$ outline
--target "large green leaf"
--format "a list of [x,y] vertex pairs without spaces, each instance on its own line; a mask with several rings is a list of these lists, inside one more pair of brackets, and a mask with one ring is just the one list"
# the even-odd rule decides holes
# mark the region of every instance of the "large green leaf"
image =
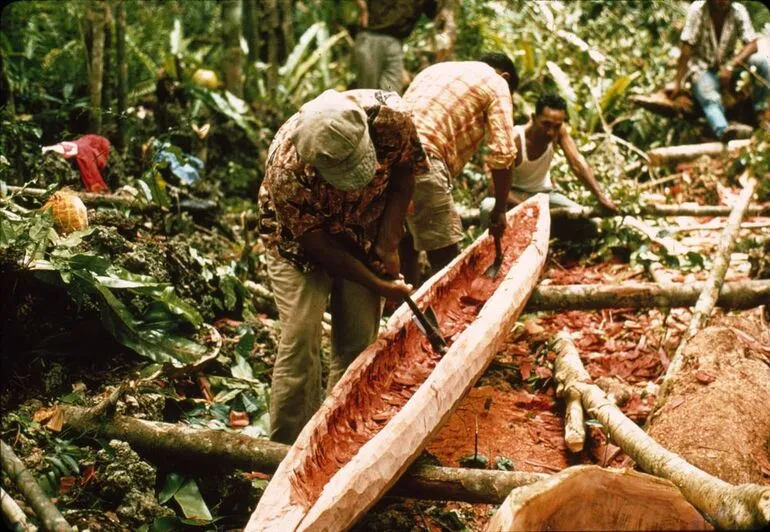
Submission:
[[109,289],[100,283],[86,271],[76,270],[71,273],[73,282],[100,297],[102,303],[100,316],[103,325],[117,341],[141,355],[160,363],[170,363],[175,366],[180,367],[198,363],[208,351],[206,347],[186,338],[172,333],[165,329],[152,328],[151,324],[147,326],[135,318],[127,306],[118,299]]
[[198,521],[212,521],[212,516],[200,492],[196,482],[192,479],[188,479],[173,495],[174,500],[178,503],[182,511],[186,518]]
[[286,77],[290,77],[293,73],[300,60],[305,54],[311,43],[321,28],[326,26],[323,22],[316,22],[309,27],[302,35],[284,64],[279,68],[278,72],[279,76]]

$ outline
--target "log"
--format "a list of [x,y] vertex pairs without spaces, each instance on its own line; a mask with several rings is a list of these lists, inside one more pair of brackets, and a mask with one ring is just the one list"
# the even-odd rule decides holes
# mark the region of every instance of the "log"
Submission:
[[555,337],[554,348],[560,365],[564,365],[565,388],[574,387],[580,393],[583,406],[588,413],[601,422],[613,442],[620,447],[645,472],[669,480],[678,487],[688,502],[700,511],[713,526],[726,529],[738,529],[760,528],[770,525],[770,487],[753,484],[732,485],[690,464],[678,455],[660,445],[624,414],[606,395],[599,387],[580,379],[584,371],[580,357],[568,333],[560,333]]
[[732,157],[736,156],[739,150],[748,146],[751,144],[751,139],[730,140],[728,143],[716,142],[656,148],[648,151],[647,154],[651,165],[656,166],[660,166],[690,161],[703,156],[715,157],[722,156],[728,156]]
[[[132,197],[110,194],[95,193],[80,191],[75,194],[82,200],[87,207],[105,207],[130,209],[139,213],[144,213],[165,210],[162,206]],[[191,212],[215,212],[218,208],[217,204],[211,200],[192,199],[188,200],[183,199],[177,204],[173,204],[171,208]],[[45,198],[48,194],[45,189],[13,186],[7,187],[9,193],[34,198]]]
[[[702,282],[684,283],[661,283],[629,282],[619,285],[590,284],[582,285],[540,285],[533,293],[525,310],[529,312],[548,310],[558,311],[571,310],[595,310],[607,308],[672,308],[694,306],[706,283]],[[743,309],[752,308],[770,302],[770,280],[731,281],[724,284],[716,304],[722,308]]]
[[599,530],[631,531],[646,530],[711,530],[712,528],[671,482],[631,470],[617,469],[606,469],[593,465],[570,467],[545,480],[514,490],[493,516],[486,528],[486,532],[506,532],[514,530],[543,530],[554,531]]
[[[568,386],[571,366],[565,363],[565,357],[557,357],[554,367],[554,376],[557,383],[556,395],[564,398],[566,403],[565,418],[565,441],[568,449],[574,453],[580,452],[584,447],[585,437],[585,430],[583,412],[580,393],[574,387]],[[577,373],[574,377],[585,382],[590,381],[590,375],[582,366],[575,368]]]
[[[107,440],[115,439],[127,442],[133,450],[154,462],[170,466],[193,464],[220,468],[273,473],[288,451],[290,446],[263,439],[257,439],[235,432],[194,428],[185,425],[146,421],[127,416],[117,415],[106,418],[94,415],[94,410],[61,405],[65,429],[80,434],[94,435]],[[492,504],[500,504],[512,489],[547,478],[545,474],[535,473],[476,470],[417,465],[406,472],[389,493],[393,495],[421,499],[448,500]]]
[[729,316],[697,333],[684,349],[682,366],[670,387],[668,399],[648,426],[647,433],[654,439],[692,464],[715,476],[733,484],[750,483],[767,483],[766,471],[770,470],[770,450],[767,446],[770,427],[770,331],[755,312],[749,315]]
[[18,488],[39,519],[44,530],[49,531],[61,532],[73,530],[50,499],[40,487],[34,477],[15,454],[10,446],[0,439],[0,461],[3,470]]
[[386,329],[372,345],[359,355],[300,434],[266,490],[248,524],[246,530],[343,529],[349,527],[394,484],[480,376],[505,339],[535,286],[544,263],[550,223],[546,196],[541,193],[508,212],[508,229],[502,238],[503,266],[495,280],[482,276],[495,259],[494,239],[486,233],[418,289],[413,299],[421,306],[432,305],[449,346],[445,354],[436,353],[415,325],[409,308],[404,304],[390,317]]
[[664,377],[652,416],[655,416],[655,412],[666,399],[673,376],[680,370],[682,363],[682,352],[691,338],[706,324],[718,298],[730,261],[730,257],[739,229],[742,220],[757,183],[756,179],[750,178],[739,196],[726,224],[725,229],[721,235],[719,245],[714,257],[709,275],[696,304],[690,323],[682,338],[678,347],[671,360]]
[[0,487],[0,508],[2,512],[3,521],[9,529],[15,532],[35,532],[38,528],[29,522],[26,515],[16,502],[5,490]]
[[[664,204],[652,204],[640,207],[639,215],[646,217],[675,217],[679,216],[696,217],[724,217],[729,216],[732,207],[726,206],[704,206],[693,204],[668,205]],[[562,220],[580,220],[594,218],[604,218],[617,216],[598,208],[583,207],[579,208],[552,208],[550,212],[553,221]],[[466,227],[479,224],[479,208],[464,208],[460,211],[462,223]],[[746,215],[757,216],[770,216],[770,204],[756,204],[749,207]]]

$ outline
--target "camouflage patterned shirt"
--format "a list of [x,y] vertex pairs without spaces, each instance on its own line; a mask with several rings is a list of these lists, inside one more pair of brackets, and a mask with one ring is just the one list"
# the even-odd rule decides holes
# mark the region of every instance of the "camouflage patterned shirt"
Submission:
[[259,231],[267,248],[275,249],[301,271],[310,271],[314,265],[298,241],[299,237],[311,230],[324,230],[353,252],[365,256],[369,254],[378,234],[379,224],[387,199],[387,189],[394,167],[400,166],[413,175],[425,172],[427,168],[426,158],[418,137],[410,109],[396,93],[377,90],[354,90],[343,93],[354,98],[367,113],[370,133],[377,156],[377,166],[374,178],[367,186],[360,190],[344,192],[327,183],[314,168],[300,159],[291,140],[291,133],[296,126],[297,115],[292,116],[278,131],[269,149],[265,175],[258,196],[260,212]]

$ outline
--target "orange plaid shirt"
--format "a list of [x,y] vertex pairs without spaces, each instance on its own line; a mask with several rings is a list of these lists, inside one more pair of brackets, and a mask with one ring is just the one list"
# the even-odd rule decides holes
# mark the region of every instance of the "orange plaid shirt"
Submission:
[[514,139],[511,96],[508,84],[492,67],[482,62],[469,61],[438,63],[427,68],[414,78],[402,99],[413,108],[413,118],[426,154],[444,161],[452,177],[459,175],[465,165],[479,148],[487,132],[489,153],[486,158],[486,164],[491,169],[507,169],[513,165],[516,154]]

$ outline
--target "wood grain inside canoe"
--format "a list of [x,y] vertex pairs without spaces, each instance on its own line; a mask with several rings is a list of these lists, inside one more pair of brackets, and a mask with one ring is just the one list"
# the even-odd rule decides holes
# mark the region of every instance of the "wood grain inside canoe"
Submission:
[[340,530],[348,528],[390,488],[421,451],[430,436],[438,430],[499,349],[538,281],[547,253],[550,223],[547,196],[540,194],[508,212],[509,226],[502,241],[505,259],[496,279],[484,278],[483,273],[494,260],[494,241],[485,233],[450,264],[424,284],[413,297],[421,308],[431,304],[437,315],[440,328],[449,345],[443,358],[434,353],[424,335],[417,329],[407,305],[402,305],[391,317],[384,332],[354,362],[301,433],[270,482],[248,524],[246,530]]

